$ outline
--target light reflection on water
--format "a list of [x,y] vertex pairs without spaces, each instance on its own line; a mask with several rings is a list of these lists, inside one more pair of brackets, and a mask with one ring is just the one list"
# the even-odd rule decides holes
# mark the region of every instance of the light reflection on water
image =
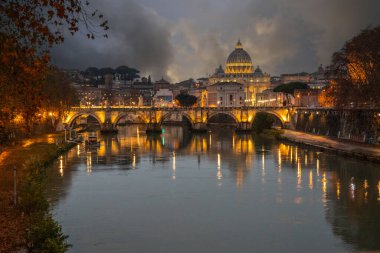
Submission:
[[81,144],[64,156],[50,172],[56,216],[61,223],[65,232],[70,235],[70,241],[74,246],[70,252],[250,252],[345,252],[371,250],[376,252],[380,249],[380,167],[376,165],[303,148],[290,144],[255,138],[249,135],[235,135],[231,129],[214,129],[211,134],[193,135],[181,127],[165,127],[165,133],[160,136],[146,136],[143,126],[134,125],[120,128],[119,135],[102,136],[100,148],[87,149]]

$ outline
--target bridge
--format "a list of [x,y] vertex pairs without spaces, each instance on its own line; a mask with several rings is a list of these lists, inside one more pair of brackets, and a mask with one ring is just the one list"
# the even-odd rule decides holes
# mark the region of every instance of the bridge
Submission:
[[233,118],[236,123],[236,131],[248,131],[252,130],[252,126],[256,113],[261,112],[265,112],[275,116],[281,123],[282,127],[288,127],[291,123],[291,116],[295,110],[293,107],[209,107],[149,107],[113,106],[109,107],[94,106],[90,107],[72,107],[70,111],[66,114],[63,120],[64,126],[70,129],[77,118],[91,116],[97,120],[103,132],[112,131],[117,131],[117,124],[124,118],[132,118],[138,123],[143,123],[147,125],[147,132],[161,132],[161,127],[162,123],[173,115],[179,115],[186,118],[190,122],[192,130],[197,131],[203,131],[207,130],[207,125],[211,119],[217,115],[225,115]]

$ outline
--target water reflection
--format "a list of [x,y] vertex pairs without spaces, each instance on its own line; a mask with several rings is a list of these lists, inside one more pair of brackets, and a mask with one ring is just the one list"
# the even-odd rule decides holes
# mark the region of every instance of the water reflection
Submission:
[[[183,199],[194,198],[203,203],[202,199],[207,202],[211,196],[221,198],[222,204],[231,201],[231,193],[225,195],[208,195],[207,191],[212,191],[212,185],[229,192],[237,189],[240,197],[246,201],[240,215],[250,217],[239,227],[251,222],[253,226],[260,222],[260,213],[255,218],[250,212],[271,212],[274,217],[267,218],[268,225],[264,230],[270,234],[289,229],[297,224],[300,228],[321,231],[327,241],[329,234],[323,227],[333,230],[335,237],[325,244],[326,251],[344,251],[353,249],[364,250],[380,250],[380,169],[378,165],[357,161],[298,147],[294,145],[235,133],[229,129],[213,129],[209,134],[193,135],[184,127],[166,127],[163,135],[147,136],[143,126],[134,125],[121,128],[118,135],[100,136],[100,148],[86,149],[83,145],[79,145],[65,156],[60,158],[57,170],[52,172],[52,187],[57,196],[56,201],[67,198],[67,202],[75,196],[70,193],[70,188],[84,167],[87,176],[101,175],[107,177],[111,171],[133,171],[135,176],[148,177],[154,172],[142,174],[142,170],[155,171],[162,178],[170,178],[172,183],[176,185],[176,191],[184,191],[189,183],[204,190],[204,195],[188,196],[175,200],[182,203]],[[301,210],[305,220],[298,221],[299,217],[295,217],[290,225],[283,221],[284,217],[290,217]],[[76,241],[74,232],[73,242],[81,251],[72,252],[89,252],[80,240]],[[257,248],[271,251],[273,245],[262,245],[258,243]],[[233,213],[225,212],[223,219],[235,219]],[[174,230],[181,230],[182,221],[172,225]],[[63,227],[70,226],[70,222],[62,218]],[[200,222],[205,222],[213,218],[206,215]],[[167,188],[152,182],[158,190]],[[312,223],[323,218],[327,223]],[[281,246],[290,242],[278,240]],[[304,231],[294,236],[302,238]],[[114,187],[122,187],[117,180]],[[341,240],[342,246],[337,243],[335,239]],[[247,247],[236,251],[248,251]],[[172,248],[173,251],[186,252]],[[315,252],[321,251],[321,245]],[[221,216],[223,211],[217,209]],[[168,205],[178,206],[170,202]],[[322,212],[325,217],[319,217]]]

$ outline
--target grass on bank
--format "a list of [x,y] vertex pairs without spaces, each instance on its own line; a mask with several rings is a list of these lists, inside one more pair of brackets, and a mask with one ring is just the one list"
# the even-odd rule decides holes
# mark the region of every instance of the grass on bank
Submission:
[[47,199],[46,192],[46,165],[40,160],[32,158],[24,164],[24,173],[19,195],[20,199],[18,206],[19,210],[26,216],[25,223],[26,232],[25,233],[25,245],[23,245],[29,253],[39,252],[48,253],[65,253],[69,247],[67,240],[67,236],[63,234],[61,226],[52,218],[50,211],[50,205]]
[[[60,224],[55,221],[51,214],[51,208],[46,195],[46,168],[57,158],[72,147],[74,145],[68,144],[63,144],[57,147],[55,144],[39,143],[35,143],[30,146],[26,152],[30,158],[26,160],[23,166],[20,184],[18,208],[24,217],[24,224],[25,228],[24,241],[21,246],[26,249],[28,253],[63,253],[67,251],[70,246],[67,241],[68,236],[64,235]],[[25,157],[25,153],[22,152],[18,155]]]

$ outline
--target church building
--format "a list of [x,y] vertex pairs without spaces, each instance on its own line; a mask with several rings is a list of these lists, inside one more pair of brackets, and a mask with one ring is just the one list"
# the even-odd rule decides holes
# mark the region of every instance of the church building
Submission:
[[255,69],[250,56],[243,48],[243,46],[239,39],[236,45],[234,50],[230,54],[227,59],[226,66],[225,70],[221,65],[216,70],[214,74],[209,77],[209,85],[213,85],[217,83],[223,83],[227,82],[243,84],[244,90],[245,95],[244,102],[245,105],[250,106],[256,105],[256,94],[261,93],[265,90],[271,88],[270,75],[262,71],[258,65]]

